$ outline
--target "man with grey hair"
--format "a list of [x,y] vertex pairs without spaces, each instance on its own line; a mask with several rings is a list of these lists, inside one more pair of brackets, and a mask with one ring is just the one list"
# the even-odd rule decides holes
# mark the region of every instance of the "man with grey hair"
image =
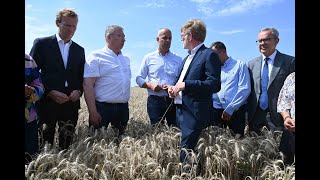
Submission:
[[289,55],[284,54],[277,50],[276,47],[279,42],[279,33],[277,29],[273,28],[264,28],[259,31],[258,35],[257,44],[261,55],[248,62],[248,66],[251,80],[251,92],[248,98],[248,115],[249,131],[253,131],[260,135],[261,131],[261,128],[265,126],[270,130],[284,130],[283,121],[279,113],[277,113],[277,106],[278,96],[286,78],[292,71],[294,57]]
[[117,25],[109,25],[106,29],[105,34],[106,46],[101,49],[93,51],[87,56],[84,71],[84,80],[83,85],[85,101],[86,101],[89,113],[89,125],[98,128],[104,127],[107,128],[110,122],[112,127],[118,131],[118,135],[123,135],[129,119],[129,110],[128,103],[130,96],[130,82],[131,76],[130,61],[128,57],[124,56],[121,50],[123,48],[125,41],[125,35],[123,31],[123,28]]
[[178,75],[178,69],[181,65],[182,59],[181,57],[170,51],[171,42],[172,38],[172,32],[167,28],[162,28],[158,31],[158,35],[156,39],[158,43],[158,49],[152,52],[145,55],[142,61],[141,66],[137,74],[136,79],[137,84],[142,88],[146,88],[148,92],[147,106],[147,110],[151,124],[155,124],[159,122],[163,123],[165,118],[167,122],[168,126],[176,126],[176,112],[174,104],[172,104],[172,99],[168,95],[166,88],[167,85],[174,85],[176,76]]

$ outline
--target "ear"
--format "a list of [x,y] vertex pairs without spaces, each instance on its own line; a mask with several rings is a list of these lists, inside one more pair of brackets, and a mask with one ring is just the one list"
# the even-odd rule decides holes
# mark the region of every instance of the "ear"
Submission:
[[58,20],[54,21],[56,22],[56,26],[59,27],[60,26],[60,22],[59,24]]
[[159,37],[158,38],[157,36],[156,41],[159,42]]

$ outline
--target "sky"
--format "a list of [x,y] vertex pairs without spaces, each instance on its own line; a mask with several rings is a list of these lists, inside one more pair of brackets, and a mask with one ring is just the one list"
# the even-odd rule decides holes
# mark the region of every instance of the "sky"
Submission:
[[25,0],[25,52],[29,54],[35,38],[49,36],[53,35],[58,32],[58,28],[55,23],[56,13],[63,8],[74,8],[78,16],[78,24],[76,32],[72,39],[84,48],[86,56],[92,51],[103,48],[106,44],[104,35],[106,27],[113,24],[119,25],[123,27],[126,38],[122,53],[130,58],[132,76],[131,81],[131,86],[136,86],[135,78],[144,55],[153,51],[157,50],[158,45],[156,39],[159,28],[168,27],[172,32],[172,40],[170,50],[183,58],[187,55],[187,50],[183,48],[180,38],[180,29],[183,24],[191,19],[200,19],[206,24],[207,32],[204,45],[208,47],[215,41],[222,41],[226,46],[228,55],[235,59],[241,60],[247,63],[250,60],[260,55],[256,41],[259,30],[265,27],[273,27],[278,29],[280,41],[277,48],[280,52],[295,56],[295,0],[116,0],[47,0],[43,1],[37,0]]

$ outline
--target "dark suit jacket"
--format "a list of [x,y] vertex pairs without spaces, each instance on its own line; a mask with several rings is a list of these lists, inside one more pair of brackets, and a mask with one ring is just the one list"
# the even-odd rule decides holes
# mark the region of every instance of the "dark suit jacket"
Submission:
[[[280,114],[277,111],[277,106],[278,96],[281,89],[286,78],[292,71],[292,64],[294,57],[282,53],[278,51],[275,57],[273,66],[269,80],[267,93],[268,95],[268,105],[270,112],[271,117],[271,121],[278,127],[283,127],[283,121]],[[260,85],[261,77],[261,69],[263,57],[261,56],[249,61],[248,65],[251,81],[251,93],[248,98],[248,120],[249,122],[253,121],[253,117],[255,112],[258,105],[259,97],[261,93],[261,83]]]
[[[184,122],[186,126],[190,129],[202,129],[208,126],[212,116],[213,105],[212,98],[212,94],[218,92],[221,87],[220,77],[221,69],[221,64],[218,56],[213,50],[202,45],[198,50],[195,55],[187,71],[183,80],[185,83],[185,88],[182,92],[182,106],[184,106],[182,113]],[[182,70],[185,62],[188,56],[183,60],[181,67],[180,65],[179,74],[177,80],[179,79]]]
[[[30,54],[36,62],[41,72],[42,83],[43,83],[45,90],[44,95],[41,97],[46,98],[48,92],[52,90],[56,90],[62,92],[65,88],[65,81],[67,80],[68,84],[68,88],[74,90],[79,90],[83,93],[83,86],[82,88],[84,68],[85,58],[84,48],[79,45],[73,41],[69,49],[69,55],[67,65],[67,67],[65,68],[58,44],[57,39],[55,35],[47,37],[35,39],[33,46],[31,50]],[[80,109],[80,101],[77,101],[78,105]]]

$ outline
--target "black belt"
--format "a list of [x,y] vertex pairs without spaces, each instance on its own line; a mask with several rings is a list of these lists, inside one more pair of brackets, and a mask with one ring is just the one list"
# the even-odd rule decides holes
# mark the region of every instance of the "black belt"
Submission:
[[156,99],[160,99],[166,101],[170,101],[173,99],[168,96],[158,96],[154,95],[150,95],[148,96]]

